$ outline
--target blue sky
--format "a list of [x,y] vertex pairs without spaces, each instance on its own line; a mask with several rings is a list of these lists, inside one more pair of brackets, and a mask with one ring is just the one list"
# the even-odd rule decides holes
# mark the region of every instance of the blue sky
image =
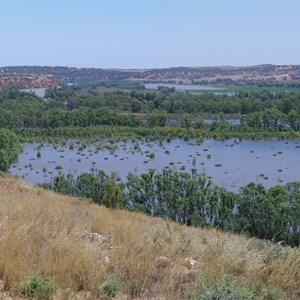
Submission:
[[0,66],[21,65],[38,65],[115,68],[151,68],[185,66],[251,65],[260,64],[300,64],[300,1],[295,1],[182,1],[160,0],[138,1],[107,1],[69,0],[61,1],[41,0],[37,1],[15,0],[6,1],[0,0]]

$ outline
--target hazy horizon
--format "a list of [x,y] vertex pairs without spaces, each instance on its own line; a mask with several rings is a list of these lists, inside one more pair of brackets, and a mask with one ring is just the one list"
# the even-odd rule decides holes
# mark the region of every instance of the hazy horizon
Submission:
[[97,69],[118,70],[145,70],[160,69],[181,68],[204,68],[233,67],[237,67],[235,68],[242,67],[240,68],[247,67],[252,67],[268,65],[279,66],[287,66],[291,65],[296,66],[300,65],[300,64],[284,64],[278,65],[280,64],[274,64],[270,63],[270,64],[247,65],[212,65],[208,66],[202,65],[204,66],[168,66],[164,67],[144,68],[126,68],[108,67],[104,68],[100,67],[83,67],[85,66],[80,67],[63,65],[12,65],[0,66],[0,68],[21,67],[52,67],[50,68],[61,67],[71,68],[82,69]]
[[152,69],[176,67],[235,66],[251,66],[264,64],[285,65],[299,65],[300,42],[297,38],[300,21],[298,14],[300,10],[300,2],[296,1],[157,1],[91,1],[71,0],[67,1],[45,0],[41,1],[13,0],[8,1],[2,0],[0,4],[0,26],[4,29],[1,35],[0,66],[65,66],[79,68],[130,69]]

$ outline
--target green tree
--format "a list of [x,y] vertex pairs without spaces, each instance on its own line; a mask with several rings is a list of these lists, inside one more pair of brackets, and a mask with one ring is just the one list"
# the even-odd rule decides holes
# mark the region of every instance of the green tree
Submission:
[[114,181],[110,179],[111,180],[106,180],[104,184],[104,193],[105,193],[102,199],[102,204],[106,206],[106,207],[115,208],[123,208],[124,206],[124,194],[121,187],[122,186],[116,185]]
[[42,121],[41,119],[42,125],[42,126],[47,128],[49,127],[53,128],[60,127],[64,126],[66,121],[67,111],[64,109],[57,108],[47,111],[42,117]]
[[87,198],[91,199],[95,202],[100,202],[101,200],[101,194],[99,180],[97,176],[93,174],[84,173],[79,176],[78,177],[76,183],[77,190],[77,194],[78,196]]
[[157,111],[159,112],[154,112],[149,115],[148,123],[150,127],[158,126],[160,127],[164,127],[166,125],[167,117],[168,119],[168,114],[164,111]]
[[300,130],[300,113],[293,109],[288,113],[287,118],[287,122],[288,124],[293,130],[298,131]]
[[134,98],[131,102],[131,109],[132,113],[136,113],[140,111],[141,109],[141,102],[139,100],[135,99]]
[[192,127],[192,118],[188,115],[184,114],[181,118],[181,127],[184,128],[188,129]]
[[249,126],[249,127],[261,129],[262,127],[262,118],[261,113],[257,112],[253,112],[255,113],[250,113],[241,117],[240,122],[242,126]]
[[199,129],[200,129],[204,128],[206,124],[205,123],[205,122],[202,117],[198,117],[195,121],[194,126],[194,128]]
[[11,164],[16,160],[22,149],[22,147],[20,143],[19,142],[18,138],[14,133],[9,130],[5,129],[0,129],[0,171],[6,172],[8,171]]
[[276,131],[278,130],[283,120],[285,115],[282,113],[276,108],[267,108],[269,109],[265,109],[262,114],[262,120],[264,128],[265,129],[273,129]]

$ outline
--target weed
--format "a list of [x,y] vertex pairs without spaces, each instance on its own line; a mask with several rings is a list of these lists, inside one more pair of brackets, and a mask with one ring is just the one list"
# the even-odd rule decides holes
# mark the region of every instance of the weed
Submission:
[[98,288],[97,290],[99,295],[103,294],[109,298],[116,297],[120,291],[121,287],[120,283],[119,283],[113,275],[111,275],[106,278],[106,279]]
[[263,283],[259,282],[252,284],[239,284],[235,282],[233,278],[227,276],[223,281],[216,283],[212,284],[208,289],[203,283],[199,285],[198,289],[192,291],[189,296],[189,300],[252,300],[257,299],[264,300],[285,299],[280,291],[276,289],[271,287],[266,287]]
[[49,278],[36,274],[32,274],[26,282],[22,282],[14,286],[14,289],[18,296],[24,297],[28,297],[36,299],[48,299],[51,297],[55,290],[55,284],[53,280]]

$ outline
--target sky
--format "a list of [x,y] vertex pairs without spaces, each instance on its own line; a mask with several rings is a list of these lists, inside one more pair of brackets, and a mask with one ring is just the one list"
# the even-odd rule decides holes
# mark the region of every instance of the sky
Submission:
[[247,1],[243,0],[227,1],[148,0],[131,1],[77,0],[38,0],[34,1],[20,0],[0,0],[0,66],[33,65],[108,68],[128,68],[132,69],[189,66],[212,66],[229,65],[238,66],[264,64],[300,64],[300,1]]

